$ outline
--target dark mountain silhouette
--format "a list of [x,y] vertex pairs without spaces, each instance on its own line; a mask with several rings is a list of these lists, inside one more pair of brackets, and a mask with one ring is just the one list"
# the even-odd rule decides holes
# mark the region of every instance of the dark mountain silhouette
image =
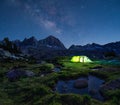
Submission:
[[51,35],[46,38],[41,40],[38,40],[34,37],[33,36],[29,38],[26,38],[22,41],[16,40],[12,42],[14,43],[21,49],[22,53],[31,55],[38,59],[49,58],[57,56],[62,56],[65,54],[61,52],[66,51],[66,49],[62,42],[57,38]]
[[29,39],[25,38],[21,43],[21,46],[36,46],[38,42],[36,38],[32,36],[33,37],[27,38]]
[[39,52],[37,51],[41,50],[45,51],[48,50],[46,51],[51,50],[65,50],[66,48],[65,47],[60,40],[51,35],[46,38],[41,40],[38,40],[34,37],[33,36],[29,38],[26,38],[22,41],[17,40],[12,42],[14,43],[20,48],[22,52],[26,54],[30,54],[35,52]]
[[[23,41],[17,40],[11,42],[16,45],[21,51],[24,54],[30,55],[36,58],[37,59],[43,59],[50,58],[58,56],[65,56],[82,55],[87,55],[88,57],[95,58],[105,58],[105,55],[115,55],[120,56],[120,42],[114,42],[103,45],[100,45],[95,43],[84,45],[85,46],[79,45],[73,45],[68,49],[66,49],[63,43],[57,38],[51,35],[46,38],[41,40],[38,40],[34,37],[33,36],[29,38],[25,38]],[[3,41],[0,42],[1,43],[4,45]]]
[[85,50],[90,50],[103,49],[103,46],[95,43],[91,43],[93,44],[88,44],[83,46],[79,45],[73,45],[68,49],[71,50],[82,50],[80,51]]
[[57,38],[51,35],[49,36],[48,37],[44,39],[39,41],[39,45],[43,45],[48,47],[51,48],[58,49],[62,49],[60,50],[66,49],[62,42]]
[[73,45],[69,48],[69,52],[71,52],[71,54],[78,54],[76,55],[81,54],[85,55],[95,58],[104,58],[107,53],[113,53],[118,56],[120,56],[120,42],[111,42],[113,43],[109,43],[104,45],[100,45],[95,43],[89,44],[83,46],[79,45]]

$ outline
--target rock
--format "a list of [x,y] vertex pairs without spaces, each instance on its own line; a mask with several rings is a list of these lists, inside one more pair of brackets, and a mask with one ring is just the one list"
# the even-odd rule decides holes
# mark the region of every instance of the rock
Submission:
[[24,59],[24,58],[19,56],[19,54],[10,53],[10,52],[1,48],[0,49],[0,60],[11,59],[11,60],[15,60]]
[[100,89],[100,91],[104,96],[105,91],[110,90],[120,89],[120,78],[115,80],[114,80],[110,82],[103,84]]
[[99,70],[103,68],[102,66],[96,66],[89,69],[93,70]]
[[11,69],[7,74],[7,77],[10,81],[14,81],[22,77],[31,77],[35,75],[36,74],[31,71],[26,70],[28,71],[26,71],[19,68],[15,68]]
[[61,69],[57,67],[55,67],[53,71],[56,72],[60,72]]
[[7,76],[10,81],[14,81],[20,78],[20,77],[24,77],[26,75],[25,71],[19,69],[15,69],[15,68],[11,70],[7,73]]
[[84,79],[80,79],[82,80],[76,80],[74,84],[74,87],[77,88],[84,88],[88,86],[88,81]]
[[35,73],[31,71],[27,70],[25,72],[26,76],[31,77],[35,76]]
[[42,74],[39,76],[43,77],[46,75]]
[[4,58],[9,57],[9,58],[13,56],[12,55],[9,51],[3,50],[5,49],[0,48],[0,56]]
[[89,90],[89,92],[91,95],[95,95],[97,92],[97,90],[93,89],[91,90]]

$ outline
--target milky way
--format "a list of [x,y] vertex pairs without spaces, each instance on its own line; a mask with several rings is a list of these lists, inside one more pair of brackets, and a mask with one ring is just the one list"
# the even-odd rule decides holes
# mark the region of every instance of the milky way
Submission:
[[1,0],[0,7],[0,31],[1,39],[4,37],[8,37],[13,40],[15,39],[19,39],[23,40],[26,37],[35,36],[35,37],[40,39],[52,34],[53,35],[61,39],[61,40],[67,47],[71,45],[72,44],[83,44],[92,43],[94,42],[102,44],[114,41],[120,40],[120,29],[119,31],[120,25],[120,0]]

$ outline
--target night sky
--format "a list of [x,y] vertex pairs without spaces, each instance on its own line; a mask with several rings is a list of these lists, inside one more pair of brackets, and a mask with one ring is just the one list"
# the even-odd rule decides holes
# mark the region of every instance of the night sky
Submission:
[[0,0],[0,40],[1,40],[5,37],[9,37],[11,40],[18,39],[22,40],[26,37],[34,36],[38,39],[41,39],[46,37],[50,35],[53,35],[57,37],[64,43],[66,47],[68,47],[73,44],[77,44],[82,45],[89,43],[95,43],[104,44],[110,42],[116,41],[120,41],[120,0]]

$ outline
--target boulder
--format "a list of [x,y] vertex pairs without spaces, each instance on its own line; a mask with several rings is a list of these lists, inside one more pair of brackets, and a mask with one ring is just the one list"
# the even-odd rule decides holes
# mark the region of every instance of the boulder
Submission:
[[88,86],[88,81],[84,79],[80,79],[82,80],[76,80],[74,84],[74,87],[77,88],[84,88]]
[[110,82],[104,84],[100,87],[100,91],[104,96],[105,91],[110,90],[120,89],[120,78],[115,80],[114,80]]
[[99,70],[103,68],[102,66],[96,66],[89,69],[93,70]]
[[35,76],[35,73],[31,72],[33,71],[26,70],[26,71],[18,68],[14,68],[8,71],[10,72],[7,73],[7,77],[10,81],[14,81],[17,80],[22,77],[30,77]]
[[25,71],[20,69],[14,69],[10,70],[7,74],[7,76],[10,81],[14,81],[20,78],[21,77],[22,77],[26,76]]
[[89,90],[89,92],[92,96],[93,95],[97,94],[97,90],[93,89]]
[[3,50],[5,49],[0,48],[0,55],[2,58],[6,58],[9,57],[9,59],[12,55],[9,51]]
[[25,74],[26,76],[31,77],[35,76],[35,73],[31,71],[27,70],[26,69]]

